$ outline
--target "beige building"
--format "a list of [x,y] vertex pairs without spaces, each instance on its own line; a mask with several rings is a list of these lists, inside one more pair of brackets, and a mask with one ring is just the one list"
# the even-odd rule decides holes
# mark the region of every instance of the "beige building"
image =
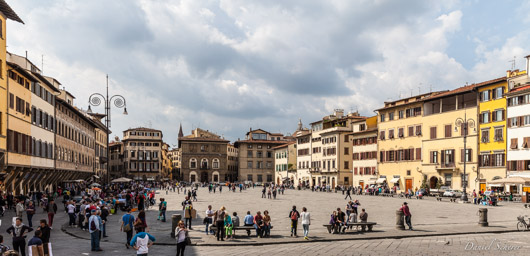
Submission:
[[286,141],[283,134],[272,133],[259,129],[253,130],[251,129],[247,132],[245,140],[239,140],[234,143],[235,147],[239,149],[239,181],[243,182],[266,183],[273,183],[275,174],[274,167],[273,147],[286,143]]
[[227,167],[230,174],[231,172],[232,177],[232,181],[237,181],[237,177],[239,160],[238,158],[239,156],[239,150],[231,143],[228,144],[227,155],[228,160],[227,165]]
[[172,168],[172,180],[181,180],[180,174],[181,162],[181,153],[180,148],[173,148],[168,152],[168,156],[171,160]]
[[124,149],[124,165],[126,173],[129,177],[138,180],[143,180],[152,181],[164,178],[162,170],[163,164],[162,156],[163,136],[162,132],[159,130],[148,128],[140,127],[129,129],[123,132],[123,137],[122,141]]
[[275,180],[275,183],[278,184],[298,186],[298,177],[296,167],[296,141],[291,141],[287,143],[279,146],[277,146],[272,148],[274,151]]
[[89,115],[92,119],[96,126],[95,131],[95,162],[94,164],[95,168],[95,172],[96,178],[105,178],[102,180],[107,180],[107,166],[108,162],[107,149],[107,130],[105,126],[101,121],[102,118],[104,118],[104,115],[95,113],[90,113]]
[[162,146],[162,177],[166,179],[172,179],[172,162],[171,158],[169,154],[169,146],[167,143],[163,143]]
[[217,183],[232,182],[236,180],[238,172],[228,169],[228,157],[229,141],[222,138],[218,135],[208,131],[197,128],[193,130],[191,135],[185,136],[179,138],[179,146],[182,155],[181,162],[181,169],[182,181],[191,182],[197,182],[208,183],[213,182]]
[[[413,190],[420,187],[423,179],[422,152],[422,141],[429,136],[428,130],[430,126],[435,124],[426,124],[423,117],[424,107],[424,100],[435,93],[428,93],[389,102],[385,102],[385,107],[377,110],[379,119],[377,124],[379,136],[378,137],[378,160],[377,173],[373,170],[371,175],[376,175],[380,184],[386,183],[391,188],[395,187],[398,192],[402,192],[409,189]],[[365,188],[368,184],[364,184]]]
[[119,139],[117,136],[115,139],[116,140],[109,143],[109,150],[110,158],[109,162],[110,168],[110,178],[111,180],[122,177],[126,177],[127,175],[125,171],[124,160],[124,154],[123,150],[124,150],[123,144]]
[[364,188],[366,184],[377,184],[377,159],[378,155],[377,148],[377,116],[376,116],[365,119],[354,120],[352,123],[353,132],[350,134],[352,142],[352,175],[352,185]]

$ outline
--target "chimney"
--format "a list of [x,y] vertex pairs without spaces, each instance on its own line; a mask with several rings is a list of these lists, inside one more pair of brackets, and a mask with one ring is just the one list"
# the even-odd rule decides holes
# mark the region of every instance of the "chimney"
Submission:
[[530,61],[530,55],[526,55],[528,56],[525,56],[526,62],[526,71],[527,77],[530,77],[529,71]]
[[344,114],[344,109],[335,109],[334,112],[335,117],[340,118],[342,118]]

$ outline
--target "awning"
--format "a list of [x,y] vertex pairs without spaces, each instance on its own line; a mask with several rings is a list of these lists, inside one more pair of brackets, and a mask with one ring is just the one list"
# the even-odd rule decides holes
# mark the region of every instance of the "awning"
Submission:
[[378,179],[377,180],[377,184],[381,184],[385,182],[386,180],[386,178],[380,178]]
[[391,179],[390,183],[392,184],[397,183],[399,183],[400,179],[401,178],[395,178]]
[[513,176],[512,177],[508,177],[503,179],[501,179],[494,180],[490,183],[495,184],[530,184],[530,178]]
[[489,184],[490,187],[504,187],[504,185],[502,184]]
[[147,180],[150,181],[154,181],[155,180],[154,177],[148,177]]
[[365,183],[367,184],[374,184],[377,182],[374,180],[370,180]]

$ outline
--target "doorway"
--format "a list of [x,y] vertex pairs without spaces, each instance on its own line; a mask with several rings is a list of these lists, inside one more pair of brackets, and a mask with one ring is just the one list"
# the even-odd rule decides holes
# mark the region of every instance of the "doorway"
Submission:
[[480,183],[480,191],[485,192],[486,190],[486,183]]
[[434,176],[430,178],[430,188],[432,189],[436,189],[436,185],[438,184],[438,178]]
[[208,182],[208,173],[206,172],[202,172],[201,175],[201,182],[205,183]]
[[408,191],[409,191],[410,188],[410,191],[414,191],[412,189],[413,186],[412,179],[405,179],[405,190]]

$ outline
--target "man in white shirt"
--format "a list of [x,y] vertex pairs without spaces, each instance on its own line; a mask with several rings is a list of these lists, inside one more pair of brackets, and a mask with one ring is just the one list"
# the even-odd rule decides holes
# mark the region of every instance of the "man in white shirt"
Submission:
[[67,207],[67,211],[69,216],[69,226],[71,227],[75,225],[75,205],[74,201],[71,201],[68,205]]
[[[205,220],[206,230],[205,228],[206,234],[207,235],[208,235],[208,231],[209,225],[213,223],[213,220],[214,212],[211,205],[209,205],[208,208],[205,213],[206,218]],[[212,235],[214,232],[210,230]]]

